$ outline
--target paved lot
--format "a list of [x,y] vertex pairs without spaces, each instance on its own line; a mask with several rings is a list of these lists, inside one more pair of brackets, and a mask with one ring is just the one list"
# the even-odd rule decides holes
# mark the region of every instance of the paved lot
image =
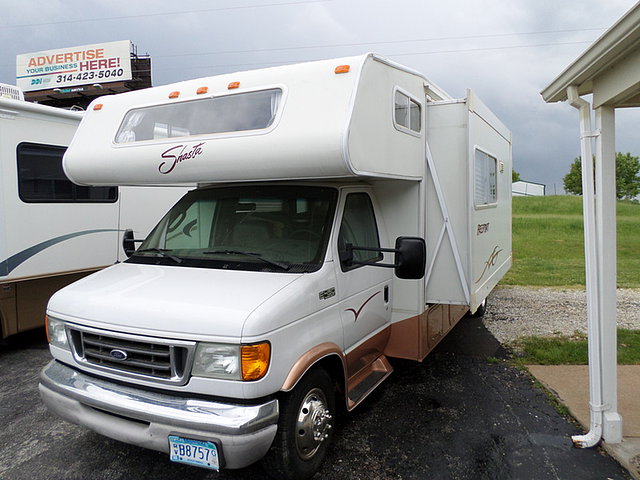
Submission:
[[[596,449],[582,450],[571,447],[570,436],[580,432],[575,424],[561,417],[547,402],[544,393],[534,387],[529,377],[501,361],[488,361],[486,357],[500,357],[503,353],[499,345],[478,320],[465,319],[424,363],[394,362],[395,373],[355,411],[340,418],[332,451],[317,479],[474,479],[631,479],[617,463]],[[0,478],[4,480],[42,480],[221,479],[266,479],[260,466],[217,474],[206,470],[173,464],[162,454],[119,443],[57,419],[41,405],[37,392],[37,379],[40,369],[50,360],[41,332],[19,337],[7,347],[0,347],[0,418],[2,423],[0,447]]]

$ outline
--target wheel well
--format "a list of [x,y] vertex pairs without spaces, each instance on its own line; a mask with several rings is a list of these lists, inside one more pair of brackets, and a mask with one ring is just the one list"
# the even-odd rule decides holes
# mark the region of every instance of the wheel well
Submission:
[[336,402],[337,405],[346,405],[346,400],[345,391],[346,381],[343,363],[337,355],[330,355],[321,359],[310,368],[314,368],[318,367],[324,369],[329,375],[333,383],[336,394],[336,399],[341,401]]

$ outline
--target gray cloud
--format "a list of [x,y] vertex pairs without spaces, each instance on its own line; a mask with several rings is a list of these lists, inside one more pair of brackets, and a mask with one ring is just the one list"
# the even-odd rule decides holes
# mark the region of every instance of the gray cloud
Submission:
[[[421,72],[453,96],[465,96],[466,88],[471,87],[495,112],[513,132],[515,166],[524,179],[547,184],[552,193],[554,183],[558,192],[570,163],[579,153],[577,113],[565,104],[546,105],[539,94],[562,70],[633,5],[634,0],[582,1],[577,9],[575,3],[546,0],[494,0],[490,2],[455,0],[440,2],[421,0],[332,0],[323,1],[244,0],[225,5],[202,0],[185,0],[180,3],[152,0],[98,2],[94,0],[51,0],[46,2],[23,0],[19,2],[4,2],[0,22],[0,82],[15,84],[15,56],[22,53],[125,39],[133,40],[141,53],[149,52],[152,56],[154,85],[158,85],[194,78],[285,63],[351,55],[373,50]],[[640,145],[634,132],[639,114],[625,111],[618,114],[617,148],[640,155]]]

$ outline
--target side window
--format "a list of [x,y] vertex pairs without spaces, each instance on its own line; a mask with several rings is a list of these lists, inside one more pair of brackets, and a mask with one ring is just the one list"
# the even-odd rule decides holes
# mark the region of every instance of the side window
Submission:
[[400,130],[408,133],[419,134],[421,131],[421,106],[418,102],[399,90],[396,90],[394,94],[394,125]]
[[[349,243],[354,246],[379,248],[380,245],[377,226],[374,212],[370,197],[365,193],[354,193],[347,196],[339,234],[339,250],[344,251]],[[381,260],[383,255],[379,252],[374,252],[363,250],[353,250],[353,259],[356,261],[367,262]],[[357,268],[357,264],[350,268]]]
[[493,205],[497,203],[497,159],[494,157],[476,148],[475,155],[475,159],[474,200],[475,206],[478,207]]
[[66,147],[28,143],[20,143],[17,148],[17,158],[18,190],[21,200],[27,203],[114,203],[117,199],[117,187],[96,187],[76,185],[67,178],[62,167],[62,158],[66,150]]

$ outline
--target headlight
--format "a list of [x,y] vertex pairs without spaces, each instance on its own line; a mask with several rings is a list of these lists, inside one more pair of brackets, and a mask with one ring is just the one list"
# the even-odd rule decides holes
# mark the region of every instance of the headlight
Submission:
[[264,377],[268,369],[270,358],[270,344],[265,342],[251,345],[237,345],[210,343],[201,343],[197,346],[192,372],[194,376],[223,379],[253,381]]
[[236,380],[241,380],[240,357],[240,346],[236,345],[209,343],[200,343],[197,347],[192,371],[192,375],[213,378]]
[[59,320],[53,319],[47,316],[46,321],[47,338],[50,344],[64,349],[69,350],[70,348],[65,327],[65,323]]

